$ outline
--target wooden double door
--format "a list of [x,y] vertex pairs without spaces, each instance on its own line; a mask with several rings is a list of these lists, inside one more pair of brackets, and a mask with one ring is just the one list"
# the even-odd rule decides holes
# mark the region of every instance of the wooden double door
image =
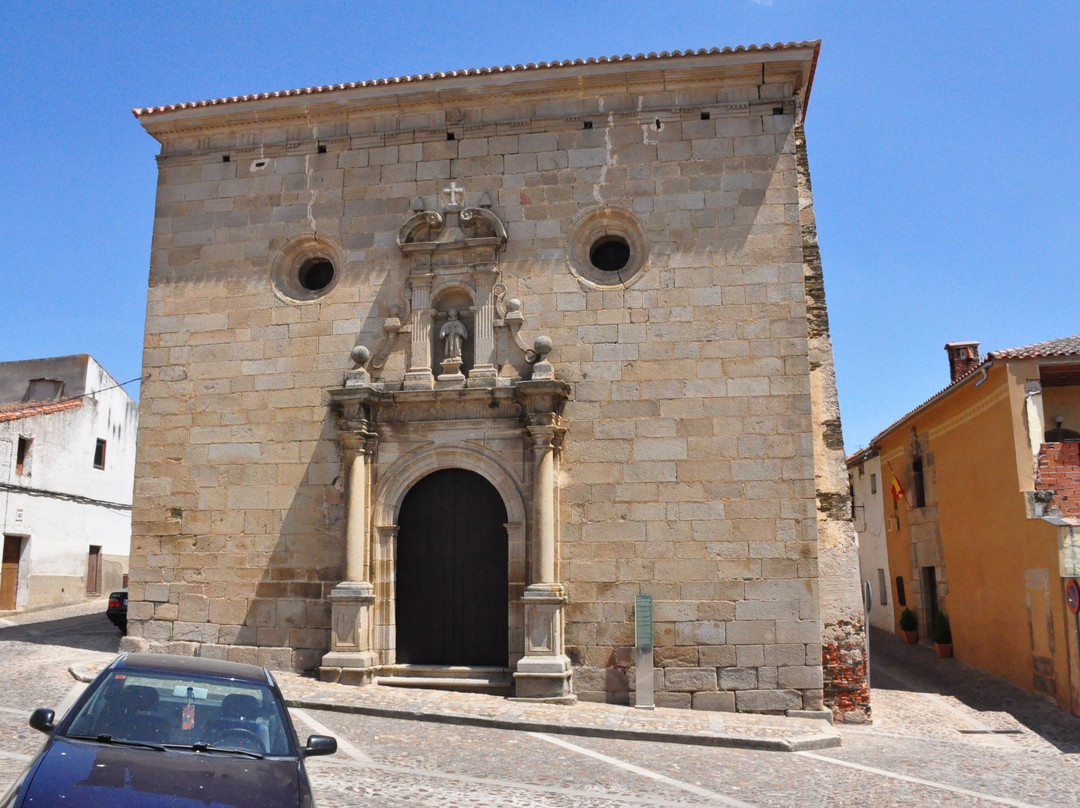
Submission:
[[399,512],[396,569],[396,612],[397,662],[402,664],[506,667],[508,661],[508,547],[505,506],[497,490],[479,474],[461,469],[446,469],[432,473],[418,481],[406,495]]

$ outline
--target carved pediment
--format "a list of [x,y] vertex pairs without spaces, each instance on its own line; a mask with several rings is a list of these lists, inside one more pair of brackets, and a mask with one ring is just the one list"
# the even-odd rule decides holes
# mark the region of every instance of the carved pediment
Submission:
[[427,210],[413,214],[405,221],[398,233],[397,242],[403,253],[450,251],[476,251],[480,248],[491,256],[500,251],[507,242],[507,231],[505,225],[493,212],[483,207],[470,207],[460,208],[451,204],[443,211]]
[[433,245],[437,243],[438,237],[442,231],[445,223],[445,217],[437,211],[423,211],[409,217],[398,231],[397,243],[404,251],[420,245]]

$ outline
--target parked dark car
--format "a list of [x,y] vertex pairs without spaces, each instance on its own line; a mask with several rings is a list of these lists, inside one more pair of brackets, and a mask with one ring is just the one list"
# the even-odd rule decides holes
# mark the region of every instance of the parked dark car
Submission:
[[41,708],[32,713],[29,725],[49,735],[48,741],[17,781],[0,800],[0,808],[75,806],[82,808],[195,808],[239,806],[309,808],[314,805],[303,758],[334,753],[338,745],[333,737],[312,735],[301,748],[276,682],[268,670],[257,666],[191,657],[149,654],[124,654],[109,665],[84,692],[66,716],[56,723],[53,710]]
[[128,590],[126,588],[121,590],[115,591],[110,593],[107,606],[106,615],[111,622],[120,629],[121,633],[126,634],[127,622]]

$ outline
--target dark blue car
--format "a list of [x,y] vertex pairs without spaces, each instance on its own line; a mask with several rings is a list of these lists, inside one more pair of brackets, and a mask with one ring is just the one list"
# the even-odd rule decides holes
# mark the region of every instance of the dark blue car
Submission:
[[50,735],[42,750],[0,801],[0,808],[75,806],[82,808],[191,808],[257,806],[261,808],[313,806],[313,800],[303,760],[306,756],[334,754],[338,745],[333,737],[314,735],[301,748],[276,683],[269,671],[257,666],[191,657],[150,654],[121,655],[100,674],[58,724],[52,710],[38,708],[30,718],[30,726]]

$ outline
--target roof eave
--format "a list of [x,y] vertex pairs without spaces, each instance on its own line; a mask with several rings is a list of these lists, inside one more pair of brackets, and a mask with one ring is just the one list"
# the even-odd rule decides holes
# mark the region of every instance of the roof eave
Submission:
[[932,405],[973,379],[981,372],[983,380],[995,363],[993,359],[986,359],[966,374],[953,382],[945,388],[895,421],[871,439],[869,446],[878,448],[879,441],[889,434],[893,432],[907,421],[919,414]]
[[245,118],[255,119],[272,112],[305,111],[320,108],[330,110],[345,103],[379,97],[390,100],[423,94],[450,93],[457,90],[478,94],[512,85],[515,92],[532,85],[565,83],[568,90],[591,78],[598,80],[708,66],[735,67],[760,63],[804,63],[800,90],[805,110],[820,48],[820,40],[775,45],[689,51],[544,63],[446,72],[256,94],[154,107],[133,109],[132,113],[153,136],[159,128],[173,128],[205,121],[209,118],[232,117],[242,122]]

